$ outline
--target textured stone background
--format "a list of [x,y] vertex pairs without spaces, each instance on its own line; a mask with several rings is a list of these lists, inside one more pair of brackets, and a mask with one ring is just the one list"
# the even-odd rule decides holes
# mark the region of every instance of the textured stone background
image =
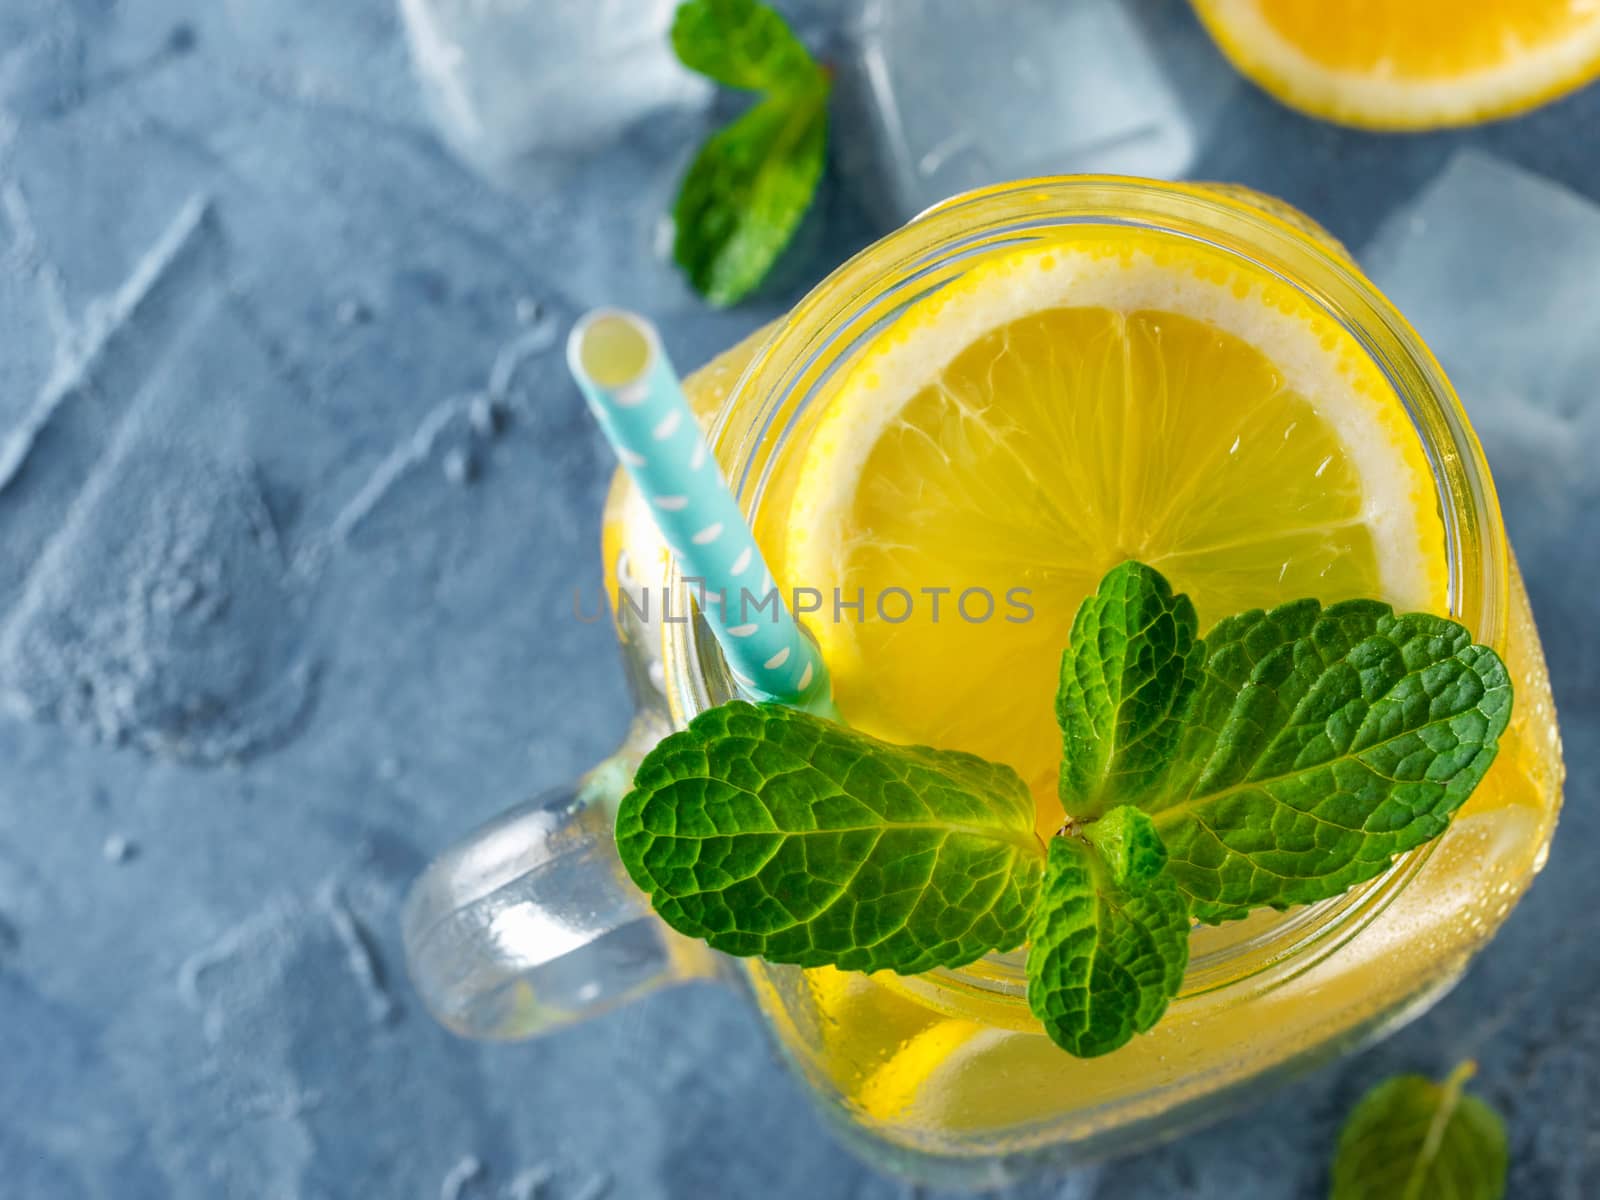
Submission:
[[[421,1014],[401,974],[396,905],[430,854],[536,786],[570,776],[609,750],[625,725],[622,678],[607,629],[570,620],[571,583],[598,581],[598,508],[610,465],[553,348],[579,308],[627,295],[647,248],[610,233],[639,205],[622,158],[512,196],[493,191],[441,151],[418,103],[393,5],[382,0],[6,0],[0,7],[0,697],[0,1196],[48,1200],[232,1197],[892,1197],[909,1193],[846,1158],[824,1135],[735,998],[707,989],[670,994],[543,1044],[484,1048],[454,1040]],[[1491,451],[1551,657],[1574,781],[1548,871],[1465,981],[1437,1010],[1382,1046],[1301,1082],[1263,1109],[1131,1161],[1018,1193],[1079,1198],[1316,1197],[1338,1119],[1370,1082],[1397,1069],[1441,1070],[1466,1053],[1482,1059],[1481,1087],[1511,1120],[1515,1197],[1600,1196],[1600,974],[1591,922],[1600,901],[1593,851],[1600,638],[1595,632],[1594,474],[1579,461],[1597,431],[1585,373],[1572,363],[1540,426],[1501,420]],[[1193,172],[1282,194],[1359,249],[1469,144],[1600,198],[1600,88],[1512,124],[1461,135],[1377,139],[1310,123],[1239,86]],[[847,189],[831,187],[805,253],[777,294],[728,314],[659,303],[677,359],[694,363],[778,310],[876,229]],[[1133,4],[1196,64],[1211,55],[1178,0]],[[507,415],[502,430],[474,420],[472,397],[487,394]],[[1491,404],[1470,371],[1458,381],[1474,406]],[[1531,332],[1563,316],[1516,311]],[[1464,264],[1463,297],[1485,287]]]

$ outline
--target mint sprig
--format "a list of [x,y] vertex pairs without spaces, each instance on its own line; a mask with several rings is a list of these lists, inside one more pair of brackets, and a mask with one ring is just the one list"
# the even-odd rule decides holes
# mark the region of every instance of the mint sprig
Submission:
[[[1312,599],[1223,620],[1203,642],[1205,661],[1196,693],[1186,699],[1190,679],[1171,672],[1153,681],[1142,698],[1147,707],[1182,707],[1188,716],[1181,739],[1139,741],[1141,771],[1125,796],[1113,780],[1108,800],[1138,803],[1152,815],[1171,859],[1170,869],[1202,922],[1222,922],[1262,907],[1281,909],[1333,897],[1383,872],[1396,857],[1438,836],[1487,771],[1510,716],[1511,681],[1499,656],[1454,622],[1425,613],[1400,615],[1375,600],[1352,600],[1325,608]],[[1111,572],[1126,579],[1148,569],[1131,564]]]
[[1509,718],[1512,686],[1501,659],[1455,622],[1363,600],[1324,607],[1312,599],[1228,618],[1200,640],[1194,606],[1153,569],[1131,561],[1112,570],[1076,613],[1056,704],[1065,753],[1059,781],[1065,822],[1045,851],[1034,834],[1034,802],[1014,770],[958,752],[890,745],[830,722],[785,708],[736,702],[705,712],[646,756],[619,811],[617,837],[623,863],[669,925],[729,953],[803,965],[915,973],[1028,943],[1028,1003],[1054,1041],[1080,1057],[1108,1053],[1157,1022],[1183,982],[1192,919],[1213,922],[1329,898],[1384,871],[1396,857],[1438,835],[1487,771]]
[[1442,1085],[1419,1075],[1402,1075],[1378,1084],[1357,1103],[1341,1132],[1332,1173],[1331,1200],[1502,1200],[1506,1192],[1508,1157],[1506,1130],[1499,1116],[1485,1102],[1463,1091],[1475,1065],[1467,1061],[1456,1068]]
[[794,235],[814,197],[826,162],[830,79],[774,9],[756,0],[689,0],[677,9],[671,33],[673,48],[684,65],[730,87],[760,93],[761,101],[704,143],[684,177],[674,207],[674,258],[696,289],[715,306],[732,305],[758,286]]
[[1034,803],[1015,771],[971,755],[922,747],[895,747],[797,710],[734,701],[705,712],[646,756],[619,811],[616,840],[625,866],[669,925],[728,953],[802,965],[917,973],[939,966],[957,966],[1022,943],[1037,900],[1045,850],[1034,832]]

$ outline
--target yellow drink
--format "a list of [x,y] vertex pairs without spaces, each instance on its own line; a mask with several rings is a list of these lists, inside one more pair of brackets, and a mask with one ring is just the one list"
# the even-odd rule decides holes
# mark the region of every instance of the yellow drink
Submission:
[[[1361,594],[1458,617],[1505,656],[1517,689],[1513,719],[1491,772],[1440,840],[1349,895],[1313,908],[1196,930],[1184,992],[1154,1030],[1104,1059],[1074,1060],[1051,1045],[1026,1009],[1020,953],[910,979],[747,964],[756,995],[783,1048],[850,1139],[904,1148],[910,1162],[985,1180],[999,1154],[1093,1157],[1213,1114],[1239,1086],[1348,1046],[1409,1016],[1453,979],[1542,865],[1561,797],[1560,747],[1541,649],[1477,450],[1434,363],[1321,233],[1272,204],[1167,185],[1086,179],[1003,188],[935,214],[918,250],[993,225],[1006,231],[920,273],[916,299],[876,305],[872,282],[889,295],[889,242],[865,253],[807,302],[735,389],[760,334],[689,381],[699,411],[721,411],[719,452],[754,508],[758,534],[780,580],[828,593],[929,587],[1029,595],[1032,620],[938,621],[925,608],[902,621],[811,618],[846,719],[880,736],[970,750],[1016,766],[1032,784],[1046,835],[1064,820],[1054,786],[1061,745],[1051,706],[1059,653],[1075,607],[1107,568],[1130,556],[1154,564],[1197,603],[1203,629],[1227,613],[1311,595],[1328,602]],[[669,567],[638,500],[619,484],[608,507],[605,560],[650,585]],[[680,720],[717,693],[692,638],[666,629],[665,692]],[[832,329],[831,303],[854,303],[863,334],[833,370],[818,341]],[[1018,243],[1016,224],[1036,210],[1074,215]]]

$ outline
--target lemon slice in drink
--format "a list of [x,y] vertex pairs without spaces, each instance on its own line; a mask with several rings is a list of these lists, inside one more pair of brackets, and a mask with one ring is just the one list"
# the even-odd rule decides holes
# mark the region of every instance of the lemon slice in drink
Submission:
[[938,1075],[978,1052],[973,1048],[1009,1035],[1006,1031],[991,1029],[976,1022],[957,1019],[942,1019],[923,1029],[909,1039],[878,1069],[864,1080],[855,1099],[865,1114],[874,1120],[891,1121],[903,1118]]
[[1393,387],[1347,331],[1294,287],[1224,252],[1170,233],[1087,225],[994,257],[908,309],[864,351],[825,404],[793,466],[788,500],[760,522],[776,576],[864,608],[827,606],[811,620],[846,720],[879,737],[967,750],[1015,766],[1036,791],[1042,831],[1061,823],[1054,787],[1061,747],[1052,712],[1059,658],[1077,605],[1111,566],[1132,557],[1153,565],[1196,601],[1203,628],[1230,613],[1300,597],[1380,596],[1402,609],[1446,610],[1445,536],[1426,454]]
[[1217,43],[1237,68],[1283,102],[1319,117],[1370,128],[1413,129],[1470,124],[1523,111],[1577,88],[1600,73],[1600,7],[1585,0],[1502,0],[1464,4],[1454,0],[1195,0],[1195,8]]

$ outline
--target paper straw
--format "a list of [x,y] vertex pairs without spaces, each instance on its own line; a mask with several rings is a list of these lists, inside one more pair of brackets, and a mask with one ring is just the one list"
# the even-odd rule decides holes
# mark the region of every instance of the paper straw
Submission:
[[597,309],[580,318],[568,341],[568,365],[600,426],[644,498],[716,636],[737,683],[749,696],[798,706],[827,709],[829,688],[824,664],[775,589],[765,559],[706,442],[652,324],[640,316],[616,309]]

